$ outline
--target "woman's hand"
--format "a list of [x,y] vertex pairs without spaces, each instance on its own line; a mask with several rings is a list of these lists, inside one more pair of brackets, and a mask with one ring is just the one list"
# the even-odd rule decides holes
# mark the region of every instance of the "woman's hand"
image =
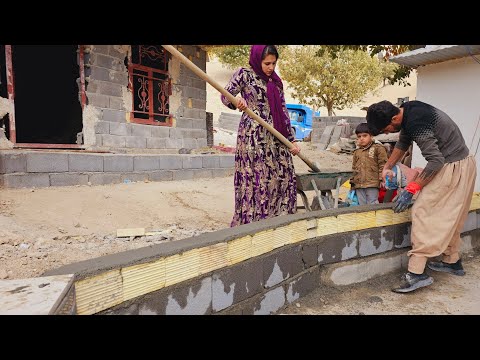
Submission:
[[243,112],[247,107],[247,105],[246,100],[240,97],[241,98],[237,98],[237,102],[236,106],[239,111]]
[[297,155],[300,151],[301,150],[299,146],[298,146],[296,142],[293,142],[293,146],[295,146],[289,150],[292,154],[293,156]]

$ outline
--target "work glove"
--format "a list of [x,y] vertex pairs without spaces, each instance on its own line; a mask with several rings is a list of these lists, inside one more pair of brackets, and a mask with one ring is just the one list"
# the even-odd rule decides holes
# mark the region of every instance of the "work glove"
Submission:
[[395,213],[399,213],[404,211],[407,209],[411,202],[412,198],[417,192],[421,190],[421,188],[419,184],[415,182],[410,182],[412,183],[409,183],[398,197],[396,201],[393,209]]

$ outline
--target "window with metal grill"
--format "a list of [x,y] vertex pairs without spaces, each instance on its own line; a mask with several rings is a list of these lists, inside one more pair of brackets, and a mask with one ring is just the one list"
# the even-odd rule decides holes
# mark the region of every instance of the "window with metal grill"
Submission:
[[170,126],[171,124],[171,117],[169,113],[169,97],[171,94],[171,81],[168,72],[168,54],[161,45],[131,45],[132,52],[131,59],[129,66],[129,87],[132,92],[133,99],[132,103],[133,107],[130,118],[132,122],[144,124]]

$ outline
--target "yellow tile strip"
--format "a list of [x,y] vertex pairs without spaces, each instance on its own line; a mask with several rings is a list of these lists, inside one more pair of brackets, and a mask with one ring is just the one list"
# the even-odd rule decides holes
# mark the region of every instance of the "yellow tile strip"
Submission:
[[183,253],[170,256],[165,258],[166,264],[166,279],[165,286],[169,286],[195,277],[199,275],[199,249],[194,249]]
[[121,269],[121,274],[123,278],[123,297],[124,301],[161,289],[165,286],[165,259],[162,258],[154,262],[136,265]]
[[96,276],[75,282],[77,313],[81,315],[87,315],[96,313],[103,310],[114,306],[123,302],[122,281],[120,269],[115,269]]
[[199,249],[200,269],[199,274],[204,274],[226,266],[228,265],[227,255],[228,251],[228,247],[227,243],[220,243],[213,245]]
[[[302,241],[314,235],[321,236],[342,232],[393,225],[411,221],[411,209],[395,215],[391,209],[345,214],[315,219],[301,220],[279,228],[262,231],[252,236],[248,235],[225,243],[221,243],[159,259],[150,263],[136,265],[110,271],[85,279],[75,282],[76,298],[78,314],[93,314],[112,307],[125,301],[195,277],[223,267],[229,266],[262,254],[285,245]],[[480,193],[474,193],[469,211],[480,209]]]
[[252,256],[258,256],[273,250],[274,239],[273,236],[273,229],[267,229],[269,230],[262,231],[253,235],[252,240]]
[[249,235],[247,236],[230,241],[227,244],[227,260],[229,266],[240,262],[248,259],[252,257],[252,236]]

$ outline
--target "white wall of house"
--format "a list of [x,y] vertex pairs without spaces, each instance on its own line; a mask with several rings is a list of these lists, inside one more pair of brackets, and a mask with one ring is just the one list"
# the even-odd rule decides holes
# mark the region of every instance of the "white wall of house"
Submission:
[[[480,64],[470,57],[424,66],[417,68],[417,95],[416,99],[430,104],[440,109],[446,113],[457,123],[472,154],[475,152],[480,136],[480,125],[475,135],[475,130],[480,119]],[[423,167],[427,164],[418,147],[414,145],[412,162],[412,166],[418,166]],[[477,169],[477,178],[475,191],[480,191],[480,146],[476,155]],[[480,61],[480,56],[476,56]]]

